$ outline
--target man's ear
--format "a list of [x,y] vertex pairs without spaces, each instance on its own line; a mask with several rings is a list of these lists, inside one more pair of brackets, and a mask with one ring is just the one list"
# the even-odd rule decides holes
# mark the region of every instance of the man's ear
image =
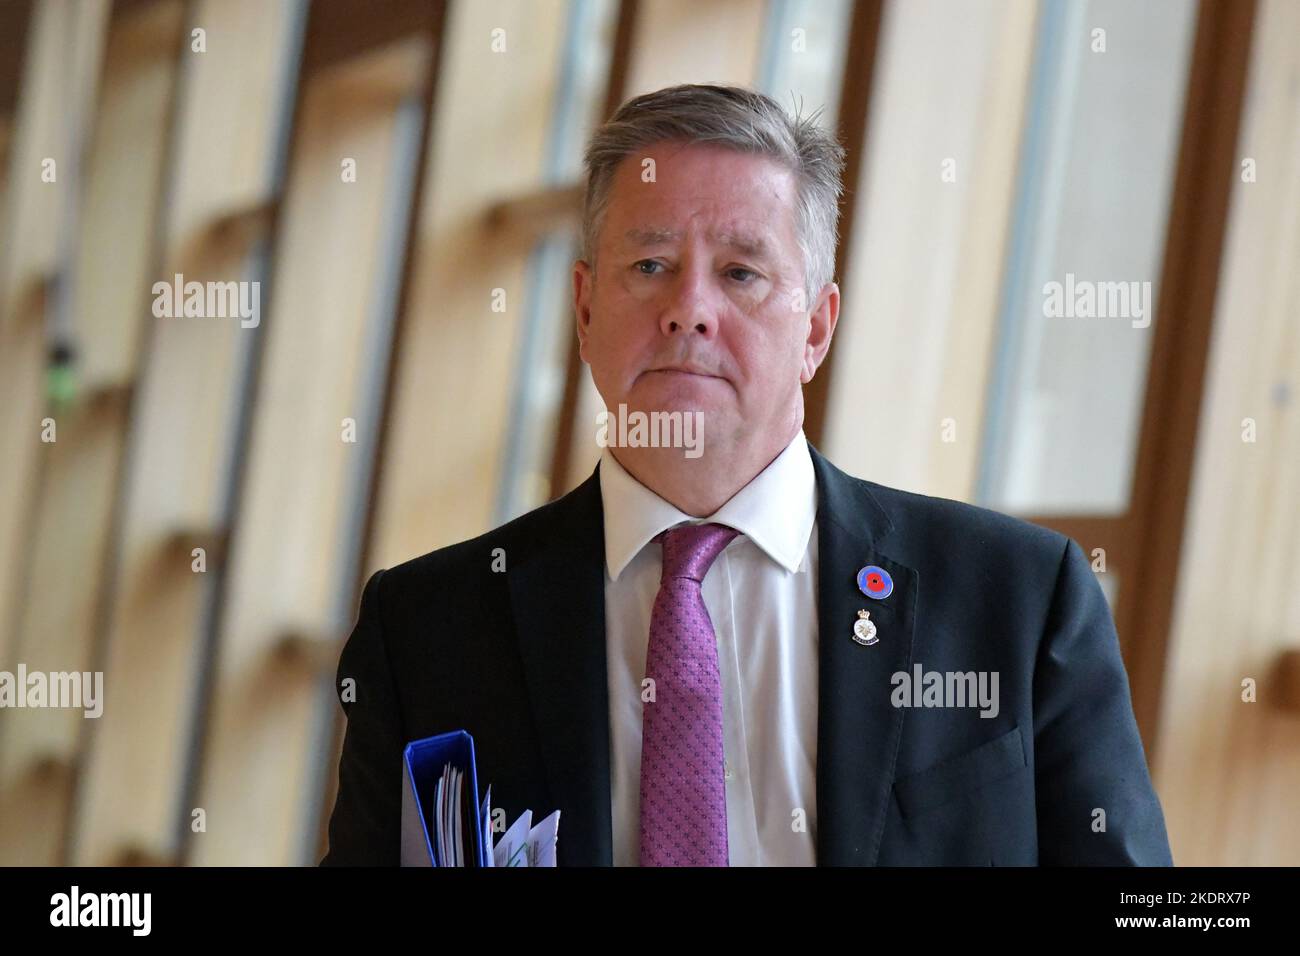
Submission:
[[838,317],[840,302],[840,295],[838,285],[832,282],[823,287],[809,315],[808,336],[805,345],[801,378],[801,383],[806,384],[812,380],[829,350]]
[[586,261],[579,259],[574,263],[573,282],[574,304],[580,356],[585,363],[587,361],[586,350],[591,319],[590,302],[595,278],[594,271]]

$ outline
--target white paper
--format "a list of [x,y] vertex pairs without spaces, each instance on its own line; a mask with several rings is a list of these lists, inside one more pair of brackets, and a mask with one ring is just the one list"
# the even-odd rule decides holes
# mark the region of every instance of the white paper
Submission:
[[454,867],[465,867],[461,814],[461,805],[464,773],[458,769],[454,772],[454,779],[452,809],[453,827],[452,825]]
[[494,865],[498,867],[517,866],[528,866],[527,846],[529,834],[532,828],[532,810],[525,810],[503,836],[500,842],[494,849],[495,858]]
[[445,866],[445,852],[443,846],[443,834],[444,830],[442,813],[443,803],[442,795],[445,772],[444,776],[440,776],[435,790],[434,811],[435,831],[434,835],[435,841],[436,862],[440,866]]
[[556,849],[560,811],[556,810],[531,829],[527,839],[527,847],[528,867],[556,867]]

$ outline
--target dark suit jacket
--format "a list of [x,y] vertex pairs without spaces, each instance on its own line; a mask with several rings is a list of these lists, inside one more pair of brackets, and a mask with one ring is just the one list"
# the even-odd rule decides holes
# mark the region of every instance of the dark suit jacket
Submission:
[[[815,838],[819,865],[969,865],[1112,864],[1172,865],[1163,816],[1151,784],[1109,607],[1080,547],[1060,534],[986,509],[889,488],[848,476],[811,448],[817,484],[819,657]],[[573,492],[478,538],[441,549],[373,575],[364,588],[358,621],[341,654],[337,679],[355,679],[355,701],[343,704],[348,718],[325,865],[398,863],[403,746],[412,740],[464,728],[474,737],[480,783],[512,820],[526,808],[542,815],[561,808],[557,863],[562,866],[611,864],[610,734],[605,645],[603,515],[597,472]],[[981,718],[977,709],[893,707],[891,676],[916,664],[928,671],[998,672],[1001,707],[995,719]],[[856,572],[866,564],[882,566],[893,577],[894,592],[882,602],[865,598],[856,585]],[[880,643],[865,647],[850,639],[859,608],[868,608],[879,629]],[[506,571],[492,570],[497,548],[504,552]]]

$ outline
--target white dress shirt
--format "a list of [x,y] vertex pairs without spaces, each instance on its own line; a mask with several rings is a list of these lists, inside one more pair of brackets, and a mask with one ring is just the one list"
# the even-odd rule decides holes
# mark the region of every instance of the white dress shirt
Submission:
[[651,539],[681,522],[718,522],[742,532],[721,553],[705,577],[701,591],[717,636],[722,693],[729,865],[815,865],[815,789],[818,671],[816,484],[806,438],[801,430],[789,447],[709,518],[691,518],[635,480],[605,448],[598,471],[604,511],[607,666],[610,714],[613,863],[622,867],[639,864],[640,772],[643,706],[641,699],[652,605],[660,585],[662,548]]

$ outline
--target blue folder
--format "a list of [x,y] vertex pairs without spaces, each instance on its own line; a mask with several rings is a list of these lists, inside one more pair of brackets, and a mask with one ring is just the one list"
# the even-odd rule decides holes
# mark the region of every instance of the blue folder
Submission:
[[403,784],[400,861],[402,866],[438,866],[446,864],[437,859],[434,836],[435,794],[438,780],[448,762],[465,772],[466,801],[467,805],[464,819],[468,821],[468,858],[471,866],[486,866],[486,853],[491,851],[483,843],[473,739],[467,732],[460,730],[412,742],[405,747],[403,763]]

